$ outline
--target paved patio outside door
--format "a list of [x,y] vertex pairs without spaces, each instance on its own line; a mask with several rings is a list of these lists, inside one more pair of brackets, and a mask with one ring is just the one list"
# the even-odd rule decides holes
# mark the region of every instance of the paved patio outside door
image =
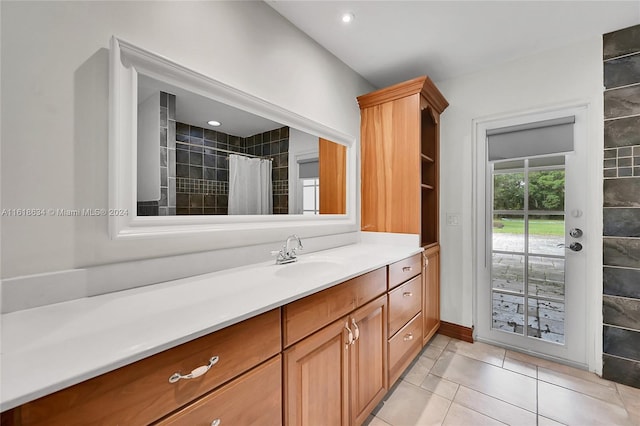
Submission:
[[[536,256],[530,254],[541,254],[563,256],[565,250],[563,246],[564,236],[543,236],[529,235],[528,296],[528,314],[527,335],[558,343],[564,343],[565,328],[564,323],[565,316],[564,297],[565,286],[564,281],[564,259]],[[520,334],[524,334],[525,308],[525,300],[523,296],[493,292],[492,302],[493,328]],[[524,255],[493,253],[493,289],[508,290],[524,294]],[[493,233],[493,250],[521,252],[523,245],[523,235]],[[557,302],[547,298],[558,298]]]

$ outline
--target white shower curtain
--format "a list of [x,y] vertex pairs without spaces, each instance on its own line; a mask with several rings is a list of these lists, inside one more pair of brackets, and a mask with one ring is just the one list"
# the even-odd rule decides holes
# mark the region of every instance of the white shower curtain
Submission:
[[229,183],[228,214],[233,215],[255,215],[272,214],[273,210],[272,183],[272,164],[271,160],[256,158],[251,158],[241,155],[229,154]]

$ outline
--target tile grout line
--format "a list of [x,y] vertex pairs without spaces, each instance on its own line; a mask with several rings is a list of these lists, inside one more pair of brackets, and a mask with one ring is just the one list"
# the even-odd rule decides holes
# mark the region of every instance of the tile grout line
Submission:
[[[458,384],[459,388],[463,386],[473,391],[506,404],[537,415],[537,413],[508,401],[499,398],[493,395],[488,394],[482,391],[469,386],[465,386],[456,382],[452,382]],[[448,351],[455,355],[463,356],[468,359],[476,361],[481,362],[494,367],[503,369],[505,371],[525,377],[536,380],[537,383],[537,372],[535,378],[521,373],[503,368],[474,358],[468,357],[462,354],[459,354],[455,352]],[[429,373],[442,379],[447,380],[445,377],[439,376],[433,373]],[[537,371],[537,365],[535,370]],[[505,354],[506,356],[506,349]],[[537,405],[536,408],[537,411]]]

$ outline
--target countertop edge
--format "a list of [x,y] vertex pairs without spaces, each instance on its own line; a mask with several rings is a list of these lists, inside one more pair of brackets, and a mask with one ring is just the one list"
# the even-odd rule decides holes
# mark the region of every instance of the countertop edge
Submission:
[[[1,391],[0,411],[4,412],[23,404],[133,363],[243,321],[331,287],[353,278],[367,273],[423,251],[421,247],[412,247],[376,244],[367,244],[359,243],[363,246],[375,246],[393,248],[394,254],[387,257],[382,261],[372,262],[366,267],[331,280],[280,299],[271,301],[264,305],[249,307],[241,313],[217,322],[213,322],[208,326],[199,328],[191,333],[178,337],[168,337],[166,341],[139,350],[121,357],[113,356],[111,362],[104,363],[50,383],[37,385],[4,399],[5,391]],[[3,350],[0,356],[2,369],[7,368],[6,347],[3,341]],[[174,280],[148,287],[153,287],[170,284],[182,280]],[[314,253],[315,255],[355,245],[351,245]],[[2,388],[5,389],[11,383],[5,383],[1,380]],[[214,275],[226,272],[227,270],[204,275]],[[246,267],[233,269],[241,269],[250,268],[255,265],[249,265]],[[33,312],[42,308],[33,308]]]

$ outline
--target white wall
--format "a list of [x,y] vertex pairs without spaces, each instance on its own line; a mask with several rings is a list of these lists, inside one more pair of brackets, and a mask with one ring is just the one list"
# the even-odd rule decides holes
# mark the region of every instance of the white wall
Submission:
[[[373,90],[369,84],[262,2],[2,2],[1,6],[2,72],[2,208],[107,208],[107,142],[108,44],[112,34],[223,82],[350,135],[359,136],[359,110],[354,97]],[[4,217],[2,224],[2,278],[11,277],[127,260],[201,251],[211,248],[213,243],[205,237],[180,237],[169,240],[111,241],[107,235],[107,217]]]
[[160,145],[159,141],[160,115],[160,92],[156,91],[152,95],[141,101],[138,105],[137,169],[137,201],[155,201],[160,200],[161,195],[160,184],[161,186],[160,171]]
[[291,128],[290,133],[288,166],[289,192],[289,214],[302,214],[302,207],[298,208],[299,196],[302,192],[298,181],[298,170],[297,157],[302,155],[306,158],[310,158],[313,154],[317,159],[319,155],[319,137]]
[[[603,136],[602,129],[602,79],[601,38],[594,39],[503,64],[469,75],[436,83],[451,105],[442,115],[441,142],[441,241],[442,257],[441,320],[467,326],[473,325],[473,272],[472,251],[473,247],[472,208],[472,119],[499,114],[513,113],[575,101],[589,101],[589,180],[586,184],[590,187],[588,205],[590,215],[588,232],[592,232],[594,249],[590,251],[588,260],[590,281],[586,286],[596,294],[601,294],[602,276],[601,244],[597,240],[602,234],[602,193],[601,180]],[[446,213],[459,213],[461,217],[460,226],[447,226]]]

